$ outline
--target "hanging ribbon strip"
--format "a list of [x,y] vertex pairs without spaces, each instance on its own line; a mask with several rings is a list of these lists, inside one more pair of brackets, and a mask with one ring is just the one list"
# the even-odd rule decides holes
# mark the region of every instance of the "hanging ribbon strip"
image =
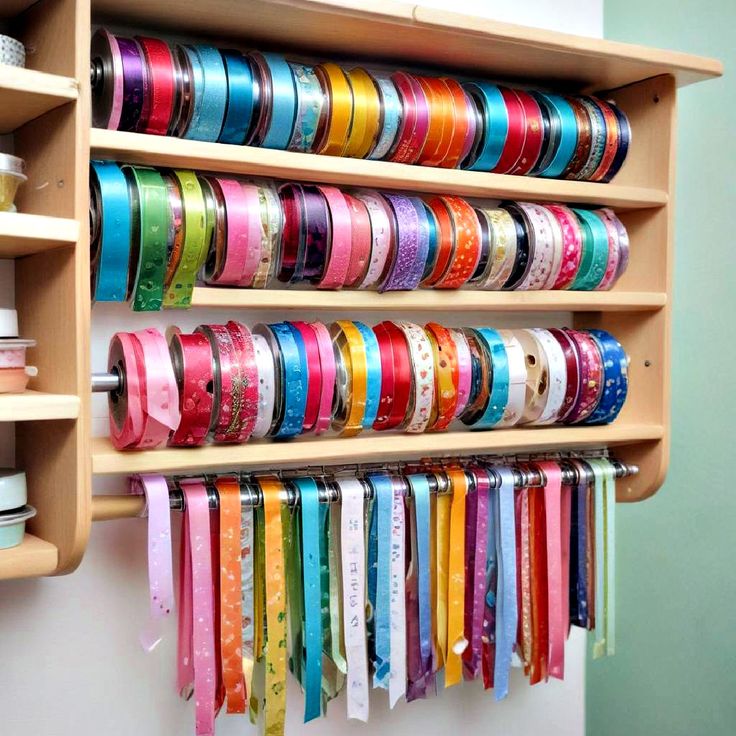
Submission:
[[[617,467],[603,457],[552,461],[544,458],[513,465],[482,461],[420,464],[407,467],[405,475],[373,469],[364,476],[261,476],[178,481],[184,506],[179,592],[178,689],[186,699],[194,694],[197,736],[213,735],[215,716],[224,705],[228,713],[245,713],[248,703],[251,720],[263,719],[266,736],[284,735],[287,668],[304,690],[304,722],[325,714],[328,701],[346,689],[347,717],[368,721],[370,687],[388,689],[390,707],[433,694],[437,672],[444,669],[444,687],[480,678],[498,701],[506,697],[515,656],[532,683],[564,677],[564,647],[570,624],[595,630],[594,657],[613,654],[615,647],[615,508]],[[149,516],[149,567],[152,632],[172,608],[168,483],[161,475],[131,478],[131,492],[146,494]]]
[[164,477],[157,475],[141,475],[131,478],[130,492],[138,495],[145,494],[148,519],[148,565],[150,600],[150,617],[149,622],[140,635],[140,641],[143,648],[150,653],[162,639],[162,624],[174,608],[174,596],[172,562],[172,548],[168,485]]

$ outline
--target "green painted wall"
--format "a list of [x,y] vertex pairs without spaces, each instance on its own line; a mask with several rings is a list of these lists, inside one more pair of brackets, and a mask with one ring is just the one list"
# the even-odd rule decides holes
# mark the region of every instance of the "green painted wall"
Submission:
[[679,96],[676,213],[676,241],[672,386],[672,452],[667,482],[655,497],[640,504],[617,506],[617,654],[608,661],[587,661],[587,736],[733,736],[736,732],[736,579],[734,572],[734,540],[736,536],[736,487],[733,469],[736,458],[736,270],[736,77],[736,0],[605,0],[605,37],[710,56],[724,61],[725,77],[681,90]]

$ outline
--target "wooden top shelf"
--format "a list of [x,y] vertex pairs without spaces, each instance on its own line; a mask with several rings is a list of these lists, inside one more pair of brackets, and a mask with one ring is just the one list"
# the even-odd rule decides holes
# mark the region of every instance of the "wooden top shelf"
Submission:
[[78,396],[46,393],[30,390],[20,394],[0,394],[0,422],[32,421],[39,420],[76,419],[80,412],[80,400]]
[[19,546],[4,550],[0,550],[0,580],[4,580],[49,575],[56,570],[58,559],[58,550],[54,545],[30,534],[25,534],[23,541]]
[[211,171],[352,186],[385,188],[434,193],[452,193],[460,196],[567,202],[596,205],[607,205],[620,210],[660,207],[667,203],[668,197],[666,191],[649,188],[496,174],[408,165],[389,162],[334,157],[253,147],[200,142],[181,139],[98,129],[91,129],[91,157],[146,165],[191,168]]
[[248,0],[248,12],[242,12],[242,0],[181,0],[175,4],[161,0],[91,0],[94,22],[108,20],[189,35],[222,37],[237,40],[245,49],[261,43],[285,50],[291,48],[312,52],[320,58],[364,58],[472,73],[491,78],[521,79],[552,84],[565,89],[608,90],[663,74],[674,74],[679,86],[721,75],[723,66],[716,60],[686,54],[514,25],[442,10],[383,0]]
[[195,287],[191,306],[250,310],[351,311],[487,311],[584,311],[655,311],[666,306],[667,294],[662,292],[620,292],[540,291],[512,292],[461,290],[424,290],[383,293],[355,290],[334,291],[274,289],[259,290]]
[[651,424],[635,424],[624,422],[600,427],[559,427],[498,430],[481,432],[459,431],[446,433],[417,435],[370,433],[354,438],[321,438],[307,437],[289,442],[262,441],[238,445],[214,445],[198,448],[180,448],[122,452],[115,449],[107,438],[92,439],[92,465],[94,474],[125,474],[155,472],[162,473],[204,471],[223,469],[266,469],[285,466],[303,466],[311,464],[382,462],[416,457],[535,451],[572,448],[609,447],[659,439],[663,437],[663,426]]
[[0,258],[14,258],[76,244],[79,236],[80,225],[76,220],[21,213],[14,213],[2,212],[0,216]]
[[10,133],[25,123],[78,97],[78,85],[75,79],[33,70],[0,65],[0,134]]

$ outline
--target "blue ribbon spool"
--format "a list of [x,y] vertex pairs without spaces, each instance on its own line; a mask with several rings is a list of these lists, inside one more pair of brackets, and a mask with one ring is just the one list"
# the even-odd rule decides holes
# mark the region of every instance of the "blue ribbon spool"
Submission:
[[94,161],[91,163],[93,184],[97,187],[98,211],[97,215],[99,231],[96,261],[93,265],[94,272],[93,299],[100,302],[123,302],[127,299],[128,278],[132,233],[131,207],[127,180],[117,163],[106,161]]
[[560,131],[559,142],[556,153],[547,167],[539,171],[539,175],[550,178],[556,178],[561,176],[571,161],[577,146],[578,134],[576,118],[571,106],[564,98],[558,95],[543,93],[539,93],[538,97],[543,99],[550,109],[554,110],[560,121]]
[[498,87],[487,82],[480,81],[463,85],[465,89],[477,102],[482,114],[483,124],[483,131],[481,143],[476,158],[468,165],[464,167],[469,170],[490,171],[497,165],[502,153],[508,133],[508,113],[501,93]]
[[601,354],[604,373],[603,380],[603,390],[597,406],[593,413],[585,420],[584,424],[607,424],[611,422],[617,417],[624,405],[628,391],[628,361],[626,353],[620,343],[608,332],[598,329],[591,329],[590,333],[599,348]]
[[227,105],[225,119],[219,136],[218,141],[224,143],[240,145],[244,144],[250,128],[255,104],[253,89],[253,73],[249,62],[243,55],[236,51],[224,50],[221,53],[225,68],[227,80]]

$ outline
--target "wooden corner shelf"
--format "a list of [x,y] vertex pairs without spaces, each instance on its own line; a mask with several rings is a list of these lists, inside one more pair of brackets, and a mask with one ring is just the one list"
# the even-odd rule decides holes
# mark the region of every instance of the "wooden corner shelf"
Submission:
[[75,419],[79,417],[81,402],[79,397],[75,395],[62,395],[30,390],[20,394],[0,394],[0,422],[7,422],[68,419]]
[[0,550],[0,580],[5,580],[50,575],[56,570],[58,559],[58,551],[56,546],[33,535],[26,533],[22,542],[19,546],[4,550]]
[[278,467],[338,463],[353,463],[400,460],[421,457],[541,451],[557,448],[561,449],[605,447],[661,440],[664,431],[662,425],[650,424],[617,423],[599,427],[555,427],[519,428],[479,432],[463,431],[418,435],[368,432],[356,438],[306,437],[287,442],[262,441],[237,445],[212,445],[199,448],[175,448],[146,451],[121,452],[115,449],[107,438],[92,439],[93,473],[101,475],[158,472],[165,473],[241,469],[266,469]]
[[256,310],[309,311],[399,311],[458,312],[462,311],[527,312],[561,311],[568,312],[643,312],[661,310],[667,303],[667,293],[614,291],[596,292],[568,291],[546,291],[510,292],[463,290],[425,290],[383,293],[355,290],[334,291],[273,289],[235,289],[208,287],[196,287],[193,292],[192,307]]
[[80,232],[80,223],[73,219],[52,217],[22,213],[1,212],[0,217],[0,258],[15,258],[64,247],[76,245]]
[[229,145],[92,128],[90,132],[91,157],[123,161],[136,164],[184,168],[256,176],[367,187],[375,187],[433,193],[452,193],[461,196],[546,201],[572,202],[582,204],[607,205],[622,211],[665,206],[669,198],[666,191],[642,187],[517,176],[418,166],[381,161],[344,158],[245,146]]
[[77,99],[79,91],[76,79],[29,69],[0,65],[0,134],[11,133],[22,125],[64,104]]

